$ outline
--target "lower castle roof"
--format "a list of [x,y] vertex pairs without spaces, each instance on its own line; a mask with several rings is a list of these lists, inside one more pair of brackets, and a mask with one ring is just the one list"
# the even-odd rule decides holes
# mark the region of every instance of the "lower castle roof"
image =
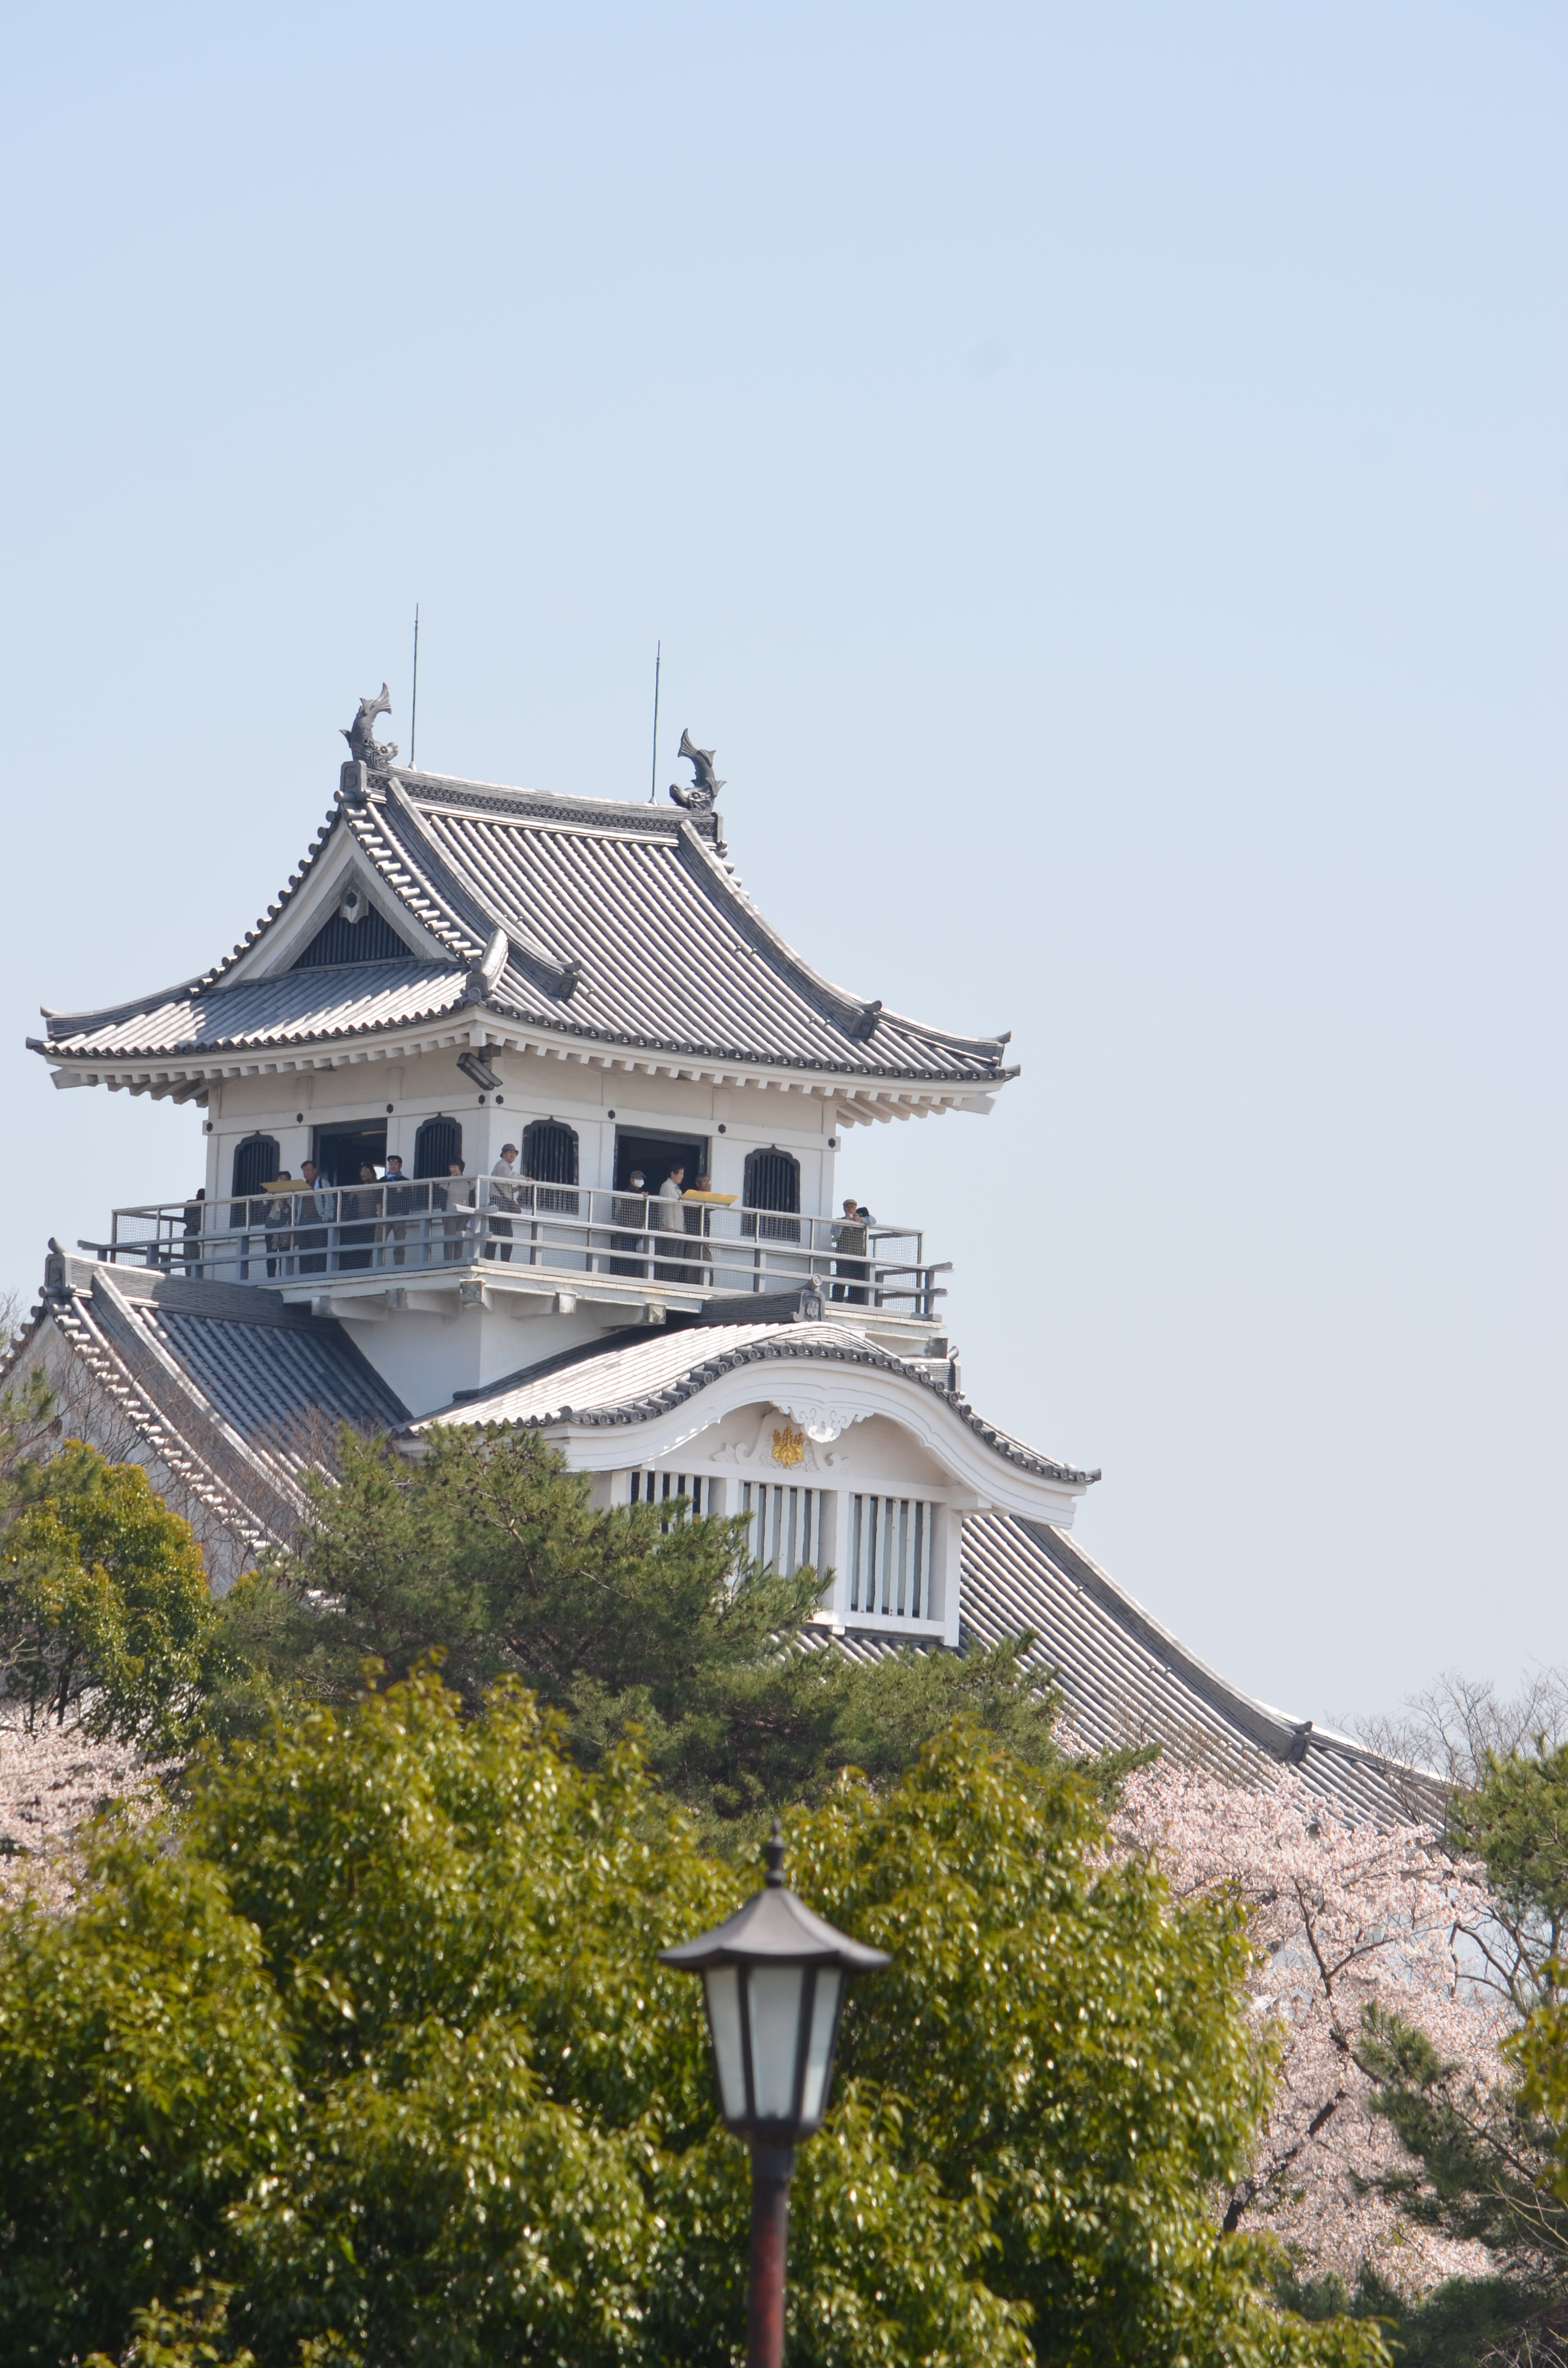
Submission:
[[[210,1509],[236,1545],[230,1565],[292,1536],[306,1507],[301,1480],[327,1455],[337,1423],[415,1436],[437,1416],[414,1420],[335,1319],[317,1317],[265,1291],[110,1266],[53,1253],[43,1301],[12,1365],[37,1352],[47,1327],[114,1405],[150,1463],[174,1474],[185,1493]],[[1062,1690],[1069,1729],[1088,1748],[1154,1742],[1253,1785],[1287,1765],[1344,1816],[1387,1826],[1429,1818],[1441,1798],[1436,1780],[1310,1721],[1294,1719],[1235,1689],[1191,1653],[1059,1528],[998,1513],[965,1521],[961,1575],[963,1642],[987,1645],[1028,1632],[1028,1660]],[[786,1353],[835,1359],[849,1354],[835,1325],[722,1325],[717,1323],[556,1357],[442,1413],[464,1420],[545,1423],[597,1415],[613,1424],[648,1419],[713,1371]],[[832,1646],[860,1657],[897,1649],[896,1640],[851,1627]],[[938,1387],[927,1373],[850,1336],[858,1350],[926,1388]],[[1070,1471],[993,1432],[999,1452],[1031,1456],[1034,1468],[1066,1477]]]

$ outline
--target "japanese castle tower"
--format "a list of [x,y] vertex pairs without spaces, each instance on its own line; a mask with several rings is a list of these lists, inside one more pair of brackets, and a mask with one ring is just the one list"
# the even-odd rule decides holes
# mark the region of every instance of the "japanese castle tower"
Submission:
[[438,1423],[532,1426],[610,1503],[680,1497],[696,1511],[748,1515],[760,1557],[822,1568],[821,1641],[851,1653],[959,1648],[1028,1631],[1085,1742],[1159,1738],[1245,1775],[1283,1760],[1358,1814],[1397,1815],[1397,1773],[1357,1743],[1251,1701],[1189,1654],[1072,1541],[1076,1504],[1100,1474],[1059,1462],[984,1422],[962,1391],[939,1265],[920,1235],[841,1210],[835,1168],[847,1130],[876,1121],[987,1109],[1017,1072],[1006,1039],[971,1038],[896,1014],[816,974],[756,909],[731,865],[710,753],[681,745],[698,775],[665,808],[558,795],[415,771],[373,736],[386,693],[359,706],[332,809],[292,876],[241,945],[193,981],[88,1014],[49,1011],[38,1051],[62,1087],[105,1086],[200,1106],[208,1160],[202,1198],[106,1214],[103,1239],[49,1251],[41,1302],[11,1366],[42,1364],[60,1389],[66,1429],[137,1461],[202,1537],[215,1587],[294,1531],[305,1505],[301,1481],[345,1420],[415,1442]]

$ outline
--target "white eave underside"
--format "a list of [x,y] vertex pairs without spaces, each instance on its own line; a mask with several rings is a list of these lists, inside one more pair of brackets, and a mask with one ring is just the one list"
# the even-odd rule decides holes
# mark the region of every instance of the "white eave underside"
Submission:
[[159,1064],[143,1058],[117,1062],[48,1054],[56,1085],[93,1087],[205,1102],[211,1084],[237,1078],[324,1072],[472,1049],[527,1054],[617,1074],[665,1077],[722,1089],[793,1093],[832,1104],[842,1125],[907,1119],[951,1109],[983,1114],[993,1106],[994,1091],[949,1085],[926,1087],[876,1079],[621,1051],[584,1042],[567,1042],[472,1011],[467,1025],[399,1031],[370,1038],[248,1053],[244,1047],[226,1048],[208,1058]]

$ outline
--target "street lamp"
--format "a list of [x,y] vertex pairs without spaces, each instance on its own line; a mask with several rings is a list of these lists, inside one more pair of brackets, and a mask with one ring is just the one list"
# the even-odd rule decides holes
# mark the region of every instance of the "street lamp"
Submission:
[[724,2124],[748,2142],[753,2164],[747,2368],[782,2368],[789,2187],[797,2144],[818,2130],[825,2110],[846,1975],[887,1966],[887,1953],[858,1943],[819,1918],[784,1883],[781,1829],[776,1819],[766,1856],[765,1886],[721,1926],[659,1956],[665,1964],[702,1975]]

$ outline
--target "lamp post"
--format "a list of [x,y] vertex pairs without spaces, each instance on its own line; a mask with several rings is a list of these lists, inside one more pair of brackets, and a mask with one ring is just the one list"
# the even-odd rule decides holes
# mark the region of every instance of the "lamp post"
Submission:
[[663,1964],[702,1975],[723,2120],[730,2130],[747,2140],[753,2164],[746,2368],[782,2368],[789,2190],[796,2146],[818,2129],[825,2111],[846,1975],[885,1967],[890,1957],[834,1930],[784,1885],[781,1828],[776,1819],[766,1856],[766,1886],[721,1926],[660,1955]]

